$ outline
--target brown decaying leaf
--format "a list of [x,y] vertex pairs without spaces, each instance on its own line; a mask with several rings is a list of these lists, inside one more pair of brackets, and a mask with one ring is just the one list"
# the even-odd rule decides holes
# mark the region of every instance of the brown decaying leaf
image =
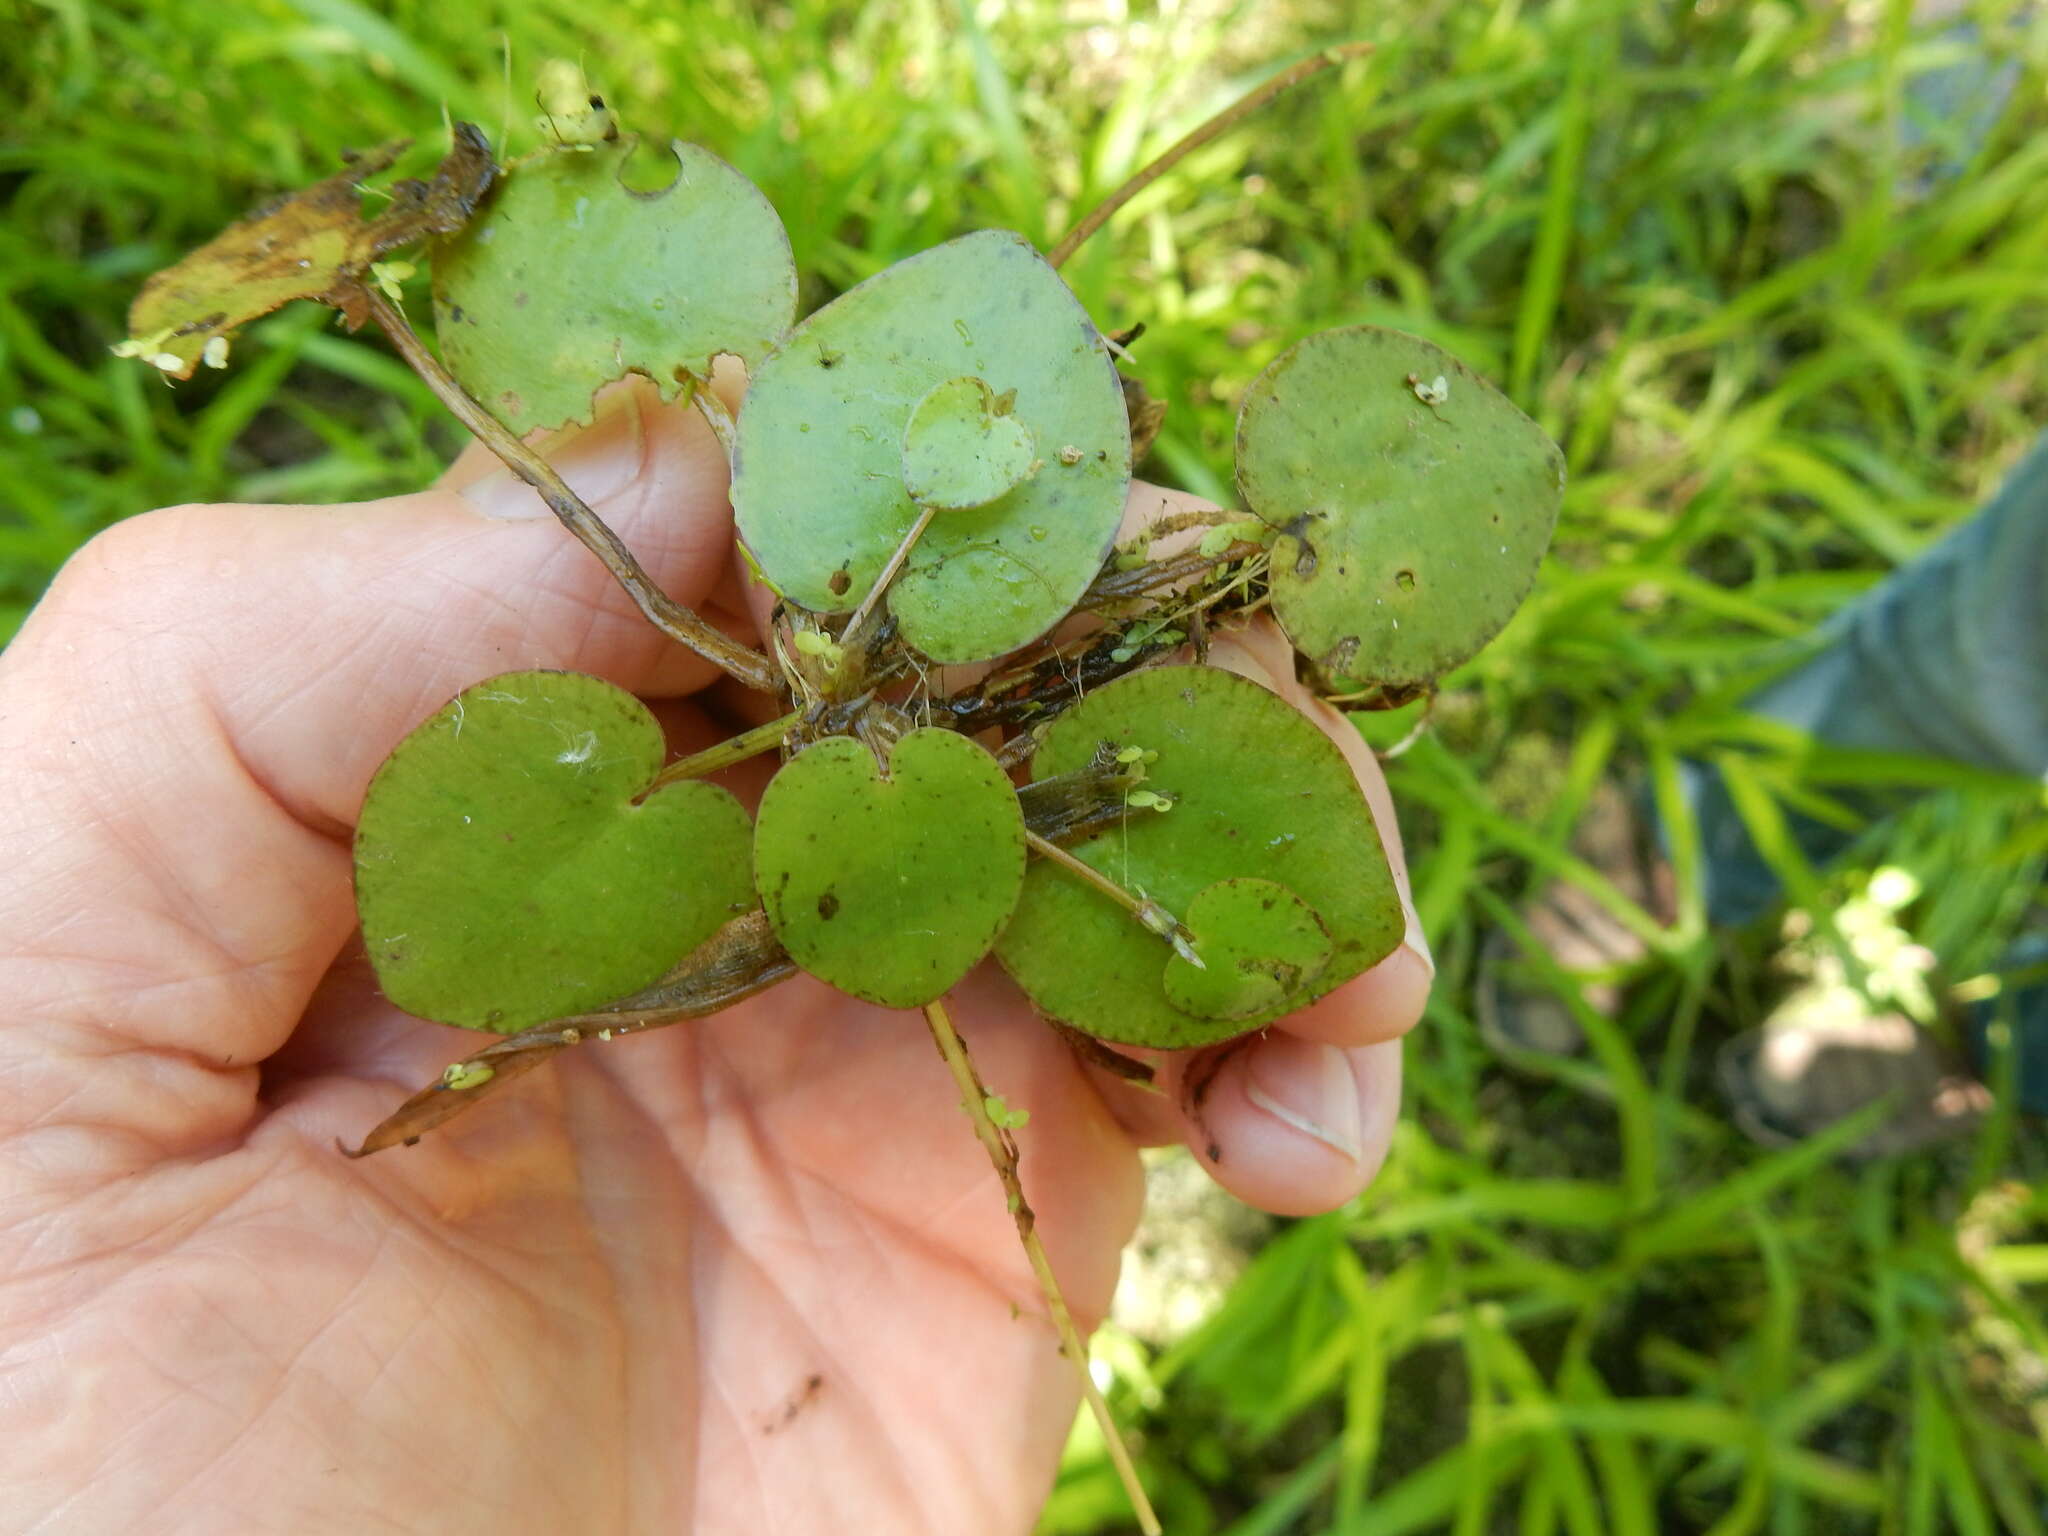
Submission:
[[340,1148],[350,1158],[359,1158],[401,1143],[409,1144],[469,1108],[484,1097],[550,1059],[569,1045],[552,1025],[534,1033],[548,1038],[529,1039],[522,1035],[499,1040],[451,1067],[442,1078],[410,1096],[354,1149]]
[[375,260],[429,235],[453,232],[468,222],[498,173],[486,139],[473,124],[456,123],[451,148],[430,181],[404,179],[390,187],[390,203],[374,219],[361,216],[360,185],[393,165],[412,141],[396,141],[352,157],[343,172],[267,204],[173,266],[148,278],[131,309],[129,350],[173,378],[188,378],[211,342],[297,298],[317,299],[340,309],[353,329],[366,315],[358,283]]
[[557,1020],[498,1040],[447,1068],[439,1079],[409,1097],[354,1149],[340,1148],[349,1157],[361,1157],[400,1144],[410,1144],[572,1045],[655,1028],[713,1014],[790,976],[795,969],[759,908],[727,922],[655,985],[595,1013]]
[[1150,395],[1142,383],[1130,375],[1118,372],[1129,417],[1132,442],[1132,463],[1139,464],[1150,450],[1158,435],[1167,413],[1167,403]]
[[[1157,438],[1167,413],[1167,403],[1152,396],[1139,379],[1124,371],[1120,364],[1118,372],[1130,425],[1132,444],[1132,462],[1134,466],[1143,461]],[[1108,338],[1120,359],[1128,361],[1128,350],[1146,331],[1146,323],[1140,322]]]
[[1079,1030],[1055,1020],[1047,1019],[1047,1023],[1082,1061],[1100,1068],[1115,1077],[1143,1088],[1156,1090],[1156,1072],[1153,1066],[1114,1049]]

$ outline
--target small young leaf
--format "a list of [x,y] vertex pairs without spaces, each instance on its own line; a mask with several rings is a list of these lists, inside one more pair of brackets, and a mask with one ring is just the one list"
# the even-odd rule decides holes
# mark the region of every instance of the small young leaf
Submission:
[[736,913],[752,906],[746,813],[727,791],[699,780],[674,783],[635,803],[664,760],[661,726],[635,697],[598,679],[573,673],[534,671],[503,674],[466,690],[403,739],[370,783],[355,840],[356,890],[366,947],[386,996],[406,1011],[443,1022],[507,1033],[613,1001],[655,981]]
[[[1272,990],[1259,1007],[1240,991],[1225,1000],[1228,1018],[1195,1011],[1170,996],[1165,977],[1171,951],[1126,911],[1065,869],[1035,860],[1014,914],[997,947],[998,958],[1043,1013],[1100,1039],[1156,1048],[1186,1048],[1229,1038],[1321,995],[1375,963],[1399,943],[1405,921],[1371,812],[1343,755],[1318,727],[1272,692],[1236,674],[1201,666],[1165,666],[1104,684],[1053,722],[1032,764],[1035,779],[1079,769],[1106,743],[1113,753],[1135,745],[1157,752],[1145,784],[1173,801],[1172,813],[1136,812],[1067,850],[1124,888],[1186,919],[1209,888],[1246,877],[1278,883],[1317,915],[1328,936],[1329,960],[1315,976],[1300,934],[1282,944],[1272,931],[1292,918],[1261,919],[1256,944],[1300,972],[1296,987]],[[1208,898],[1228,929],[1244,897],[1234,893]],[[1225,958],[1236,964],[1227,941],[1195,927],[1196,939],[1224,944]]]
[[794,647],[802,654],[827,660],[831,665],[837,665],[843,656],[843,648],[830,636],[820,631],[802,628],[794,633],[793,640]]
[[1029,429],[1003,408],[985,381],[971,377],[948,380],[934,387],[912,411],[903,436],[903,471],[906,488],[917,503],[943,510],[963,510],[995,501],[1028,477],[1036,466],[1035,444]]
[[536,97],[542,111],[535,124],[552,142],[568,145],[593,144],[615,140],[620,135],[616,117],[593,90],[584,69],[577,63],[560,58],[545,60],[538,71]]
[[1223,523],[1211,528],[1203,536],[1197,548],[1203,557],[1217,557],[1237,542],[1264,542],[1272,533],[1265,523],[1257,521]]
[[865,281],[806,319],[759,369],[739,418],[733,502],[745,546],[782,593],[813,612],[847,612],[867,593],[922,512],[905,485],[904,446],[911,413],[939,384],[970,377],[1015,400],[1011,420],[1030,434],[1043,467],[994,501],[934,519],[914,547],[886,599],[906,642],[936,661],[963,662],[1002,656],[1062,620],[1098,572],[1121,520],[1130,472],[1128,420],[1109,352],[1070,289],[1026,241],[1011,233],[984,230],[914,256]]
[[1011,1107],[1002,1095],[989,1094],[984,1097],[983,1106],[991,1122],[1001,1129],[1014,1130],[1029,1125],[1030,1111]]
[[1564,460],[1540,427],[1478,375],[1427,341],[1395,331],[1356,326],[1313,335],[1280,356],[1251,386],[1240,407],[1236,445],[1238,486],[1249,507],[1277,530],[1270,577],[1274,611],[1291,639],[1334,692],[1407,688],[1431,682],[1475,653],[1502,628],[1528,592],[1550,538],[1562,493]]
[[986,955],[1016,903],[1026,864],[1023,820],[1014,787],[991,755],[963,735],[931,727],[910,732],[894,745],[885,779],[869,747],[849,737],[831,737],[804,750],[776,773],[760,803],[754,846],[755,884],[778,937],[799,966],[851,995],[895,1008],[917,1007],[940,996]]
[[1183,1011],[1205,1019],[1240,1020],[1270,1014],[1305,996],[1327,968],[1332,952],[1331,935],[1316,912],[1286,887],[1269,880],[1242,878],[1217,882],[1198,893],[1183,917],[1205,966],[1198,968],[1176,955],[1166,961],[1163,986],[1170,1002]]
[[430,183],[407,179],[392,186],[390,201],[375,218],[364,219],[359,184],[393,165],[411,141],[398,141],[354,157],[343,172],[265,206],[145,283],[129,312],[130,338],[115,349],[122,356],[137,356],[175,378],[188,378],[202,358],[226,360],[220,349],[239,327],[296,299],[318,299],[336,306],[357,326],[366,316],[360,301],[352,297],[356,283],[383,254],[433,234],[456,230],[469,220],[496,173],[487,142],[473,124],[456,123],[452,147]]
[[707,150],[681,142],[642,148],[648,158],[674,157],[675,181],[662,191],[636,192],[619,179],[635,140],[549,149],[507,167],[499,188],[472,226],[433,250],[436,329],[449,371],[516,432],[591,419],[594,391],[632,370],[644,373],[672,396],[681,374],[705,377],[716,354],[731,353],[754,365],[795,318],[796,274],[788,239],[772,207],[747,179]]

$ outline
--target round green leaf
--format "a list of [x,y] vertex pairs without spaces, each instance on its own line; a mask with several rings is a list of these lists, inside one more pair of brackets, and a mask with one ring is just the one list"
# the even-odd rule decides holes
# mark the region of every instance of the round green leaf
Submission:
[[755,879],[765,911],[790,956],[805,970],[856,997],[895,1008],[917,1007],[940,996],[986,955],[1016,903],[1026,864],[1023,821],[1015,789],[992,756],[963,735],[930,727],[911,732],[894,744],[886,779],[867,745],[848,737],[827,738],[803,751],[777,771],[760,803],[754,845]]
[[758,370],[739,420],[733,500],[741,535],[762,573],[788,598],[816,612],[849,612],[869,590],[920,514],[905,483],[905,437],[913,410],[942,382],[971,377],[1015,401],[1012,418],[1034,441],[1043,467],[994,500],[932,521],[892,586],[887,600],[907,641],[933,660],[959,662],[993,658],[1033,640],[1065,616],[1098,572],[1120,523],[1130,472],[1128,417],[1112,359],[1084,310],[1052,268],[1017,234],[985,230],[890,266],[806,319]]
[[912,411],[903,436],[903,462],[905,486],[916,503],[942,510],[962,510],[991,503],[1028,477],[1037,466],[1034,438],[1011,412],[1014,402],[1008,396],[998,398],[985,382],[972,377],[948,380],[934,387]]
[[749,828],[745,811],[727,791],[697,780],[670,784],[635,804],[664,760],[664,735],[655,719],[633,695],[591,676],[530,670],[504,674],[466,690],[403,739],[370,782],[355,840],[356,894],[367,950],[386,995],[407,1012],[453,1024],[508,1033],[614,1001],[653,982],[753,899],[746,871]]
[[1217,882],[1196,894],[1183,919],[1194,936],[1193,948],[1204,963],[1200,968],[1174,953],[1166,962],[1163,987],[1172,1006],[1198,1017],[1221,1020],[1242,1020],[1283,1010],[1305,995],[1327,968],[1333,950],[1330,935],[1316,911],[1286,887],[1269,880],[1242,878]]
[[432,251],[436,326],[445,363],[458,380],[516,432],[591,419],[594,391],[633,370],[646,374],[672,396],[682,373],[705,377],[716,354],[731,353],[753,365],[795,320],[796,274],[787,235],[766,199],[745,177],[703,148],[678,142],[641,151],[649,159],[674,152],[676,179],[662,191],[636,192],[619,178],[634,141],[552,149],[508,167],[484,212]]
[[1035,779],[1084,767],[1101,743],[1156,751],[1144,788],[1171,801],[1171,810],[1133,809],[1120,823],[1068,850],[1130,892],[1152,898],[1186,923],[1199,895],[1218,883],[1247,877],[1282,884],[1320,917],[1331,947],[1326,967],[1291,993],[1239,1016],[1219,1020],[1178,1005],[1164,983],[1167,944],[1069,870],[1034,860],[1016,911],[996,948],[1001,962],[1043,1013],[1104,1040],[1157,1048],[1193,1047],[1232,1037],[1323,994],[1391,953],[1404,931],[1403,913],[1370,811],[1344,756],[1317,726],[1271,691],[1235,674],[1208,667],[1172,666],[1138,672],[1100,687],[1053,722],[1033,762]]
[[1563,457],[1537,424],[1460,361],[1418,337],[1369,326],[1315,334],[1284,353],[1252,384],[1240,407],[1236,446],[1238,486],[1249,507],[1283,534],[1275,542],[1270,576],[1274,608],[1289,637],[1334,691],[1400,690],[1428,683],[1472,656],[1501,629],[1527,594],[1551,535],[1564,483]]

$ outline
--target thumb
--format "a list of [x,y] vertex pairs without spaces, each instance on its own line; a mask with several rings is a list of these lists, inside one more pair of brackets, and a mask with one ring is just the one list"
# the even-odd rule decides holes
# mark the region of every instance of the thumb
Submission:
[[[67,566],[8,654],[43,672],[46,634],[63,631],[67,666],[104,654],[114,665],[100,689],[176,703],[181,691],[211,709],[250,774],[301,820],[331,830],[352,824],[366,780],[399,735],[457,691],[496,671],[546,666],[590,671],[650,696],[695,692],[716,670],[655,632],[595,558],[558,525],[535,493],[473,446],[434,490],[372,502],[321,507],[185,506],[134,518],[92,541]],[[656,583],[684,604],[701,605],[728,570],[733,537],[724,458],[709,430],[693,412],[661,404],[652,388],[638,379],[606,396],[591,426],[562,433],[544,450],[569,482],[635,551]]]
[[[684,693],[704,684],[712,669],[654,633],[595,561],[517,484],[466,471],[456,485],[376,502],[328,507],[190,506],[139,516],[94,539],[72,559],[0,660],[0,717],[9,749],[0,759],[0,913],[0,1072],[17,1090],[0,1113],[0,1134],[55,1128],[72,1172],[93,1146],[114,1163],[211,1144],[254,1113],[255,1067],[284,1041],[354,922],[347,834],[369,776],[402,733],[460,689],[501,670],[537,667],[589,670],[642,693]],[[555,460],[674,597],[699,604],[728,569],[732,536],[723,456],[707,427],[638,384],[613,392],[594,426],[560,443]]]

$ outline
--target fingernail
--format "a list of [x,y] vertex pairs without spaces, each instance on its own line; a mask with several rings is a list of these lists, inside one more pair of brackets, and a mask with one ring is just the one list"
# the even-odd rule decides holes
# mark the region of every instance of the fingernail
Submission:
[[1429,980],[1433,982],[1436,976],[1436,968],[1424,928],[1408,894],[1404,891],[1401,895],[1406,924],[1402,948],[1419,962]]
[[[601,399],[590,427],[571,426],[534,445],[541,456],[593,507],[617,495],[641,475],[645,458],[644,421],[635,389],[629,386]],[[502,467],[460,492],[485,517],[504,520],[550,517],[550,510],[533,489]]]
[[1275,1033],[1255,1046],[1247,1066],[1246,1095],[1252,1102],[1285,1123],[1318,1140],[1356,1164],[1363,1160],[1363,1115],[1359,1085],[1347,1055],[1335,1046]]
[[1285,683],[1264,656],[1240,634],[1227,633],[1214,636],[1211,642],[1209,660],[1211,665],[1236,673],[1277,692]]

